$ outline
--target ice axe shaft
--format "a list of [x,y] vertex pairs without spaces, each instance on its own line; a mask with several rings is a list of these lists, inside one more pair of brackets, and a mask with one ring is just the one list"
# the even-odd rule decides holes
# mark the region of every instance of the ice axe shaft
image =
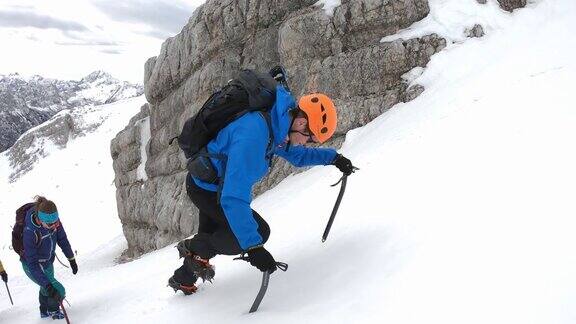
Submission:
[[[270,276],[270,271],[264,271],[263,274],[261,285],[258,293],[250,309],[249,313],[253,313],[256,312],[264,297],[268,288]],[[281,262],[276,262],[276,267],[280,270],[284,272],[288,270],[288,264]],[[249,257],[244,253],[240,256],[233,259],[236,260],[240,260],[250,262]]]
[[[250,309],[249,313],[252,313],[257,311],[260,304],[266,293],[268,286],[269,282],[270,272],[266,271],[267,272],[263,272],[263,274],[261,286],[259,291]],[[288,267],[288,264],[281,262],[276,262],[276,267],[282,271],[287,271]]]
[[[334,206],[330,217],[322,237],[322,242],[325,242],[328,236],[336,215],[340,204],[344,193],[345,191],[347,181],[347,177],[345,174],[341,179],[341,187],[336,201]],[[338,184],[337,182],[335,185]]]
[[268,287],[270,274],[267,270],[266,272],[263,272],[262,283],[259,291],[250,309],[249,313],[253,313],[257,311],[260,304],[262,300],[263,299]]

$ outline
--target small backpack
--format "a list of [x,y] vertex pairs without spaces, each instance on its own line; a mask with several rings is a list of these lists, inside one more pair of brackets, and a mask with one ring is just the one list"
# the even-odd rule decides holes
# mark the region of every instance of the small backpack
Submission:
[[180,134],[177,138],[179,146],[183,151],[187,159],[192,158],[204,148],[218,133],[222,129],[235,120],[249,112],[258,111],[266,112],[270,110],[275,101],[277,81],[271,75],[257,72],[253,70],[246,69],[239,72],[239,74],[220,90],[211,95],[196,114],[186,121]]
[[35,203],[27,203],[22,206],[16,210],[16,215],[15,224],[12,230],[12,245],[13,249],[19,256],[23,257],[24,252],[23,239],[23,233],[25,226],[25,221],[26,215],[29,209],[34,207]]
[[233,121],[250,112],[259,111],[266,121],[269,132],[269,138],[267,152],[271,150],[273,143],[273,135],[270,116],[269,112],[276,100],[276,88],[278,84],[285,85],[285,71],[280,67],[275,67],[267,74],[247,69],[240,71],[236,77],[220,90],[212,94],[195,115],[186,121],[180,134],[177,138],[179,146],[183,151],[187,159],[187,169],[192,176],[210,184],[218,184],[218,194],[223,185],[216,170],[209,159],[213,158],[221,160],[226,166],[227,156],[223,154],[212,154],[208,153],[206,146],[221,130]]

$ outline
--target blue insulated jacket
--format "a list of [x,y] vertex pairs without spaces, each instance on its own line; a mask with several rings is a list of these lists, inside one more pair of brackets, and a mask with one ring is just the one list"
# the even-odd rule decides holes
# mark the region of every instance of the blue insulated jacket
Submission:
[[40,285],[44,287],[50,282],[44,273],[44,268],[52,264],[55,257],[55,251],[56,245],[59,245],[66,257],[70,259],[74,257],[73,251],[67,238],[66,233],[61,223],[56,229],[47,229],[42,226],[35,223],[33,217],[35,208],[31,208],[26,212],[25,226],[23,234],[24,256],[23,261],[28,267],[32,276]]
[[[221,204],[228,222],[242,249],[246,250],[251,247],[262,244],[262,238],[257,230],[258,226],[252,214],[251,203],[251,193],[253,185],[266,175],[270,167],[270,158],[274,155],[281,156],[296,167],[331,164],[337,154],[334,149],[322,148],[308,148],[304,146],[290,146],[287,151],[285,140],[288,134],[291,122],[289,111],[295,107],[295,101],[291,94],[280,85],[276,91],[276,101],[270,112],[272,130],[274,141],[270,152],[266,152],[270,140],[268,124],[262,114],[258,112],[251,112],[234,121],[221,130],[214,139],[210,141],[207,147],[209,153],[218,153],[227,155],[227,162],[217,159],[211,159],[223,182],[220,199]],[[203,189],[215,192],[219,189],[217,185],[209,184],[193,178],[194,182]]]

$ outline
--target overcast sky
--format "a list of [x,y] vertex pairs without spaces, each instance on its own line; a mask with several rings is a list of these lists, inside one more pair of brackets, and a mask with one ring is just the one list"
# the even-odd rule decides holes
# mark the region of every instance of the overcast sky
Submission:
[[64,79],[79,79],[95,70],[103,70],[120,79],[142,83],[145,62],[149,57],[158,55],[163,40],[179,33],[196,7],[202,4],[204,0],[29,0],[0,0],[0,74],[18,73],[28,76],[36,74],[48,77]]

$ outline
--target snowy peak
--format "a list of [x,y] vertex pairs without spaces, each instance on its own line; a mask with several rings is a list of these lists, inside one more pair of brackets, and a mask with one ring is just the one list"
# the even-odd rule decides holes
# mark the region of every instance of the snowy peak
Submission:
[[110,74],[106,72],[101,70],[98,70],[91,73],[82,79],[81,82],[88,83],[93,83],[99,81],[117,81],[117,80],[113,78]]
[[37,75],[30,77],[25,77],[18,74],[0,75],[0,152],[5,150],[12,146],[19,136],[31,128],[45,122],[61,110],[87,106],[100,105],[138,96],[143,93],[142,85],[125,82],[116,79],[104,71],[95,71],[78,81],[72,80],[67,81],[47,78]]
[[143,93],[143,89],[141,85],[132,84],[124,81],[121,81],[113,77],[109,73],[99,70],[98,70],[82,78],[78,86],[81,89],[76,96],[71,99],[74,102],[82,103],[83,100],[92,100],[101,104],[111,103],[121,99],[125,99],[138,96]]

